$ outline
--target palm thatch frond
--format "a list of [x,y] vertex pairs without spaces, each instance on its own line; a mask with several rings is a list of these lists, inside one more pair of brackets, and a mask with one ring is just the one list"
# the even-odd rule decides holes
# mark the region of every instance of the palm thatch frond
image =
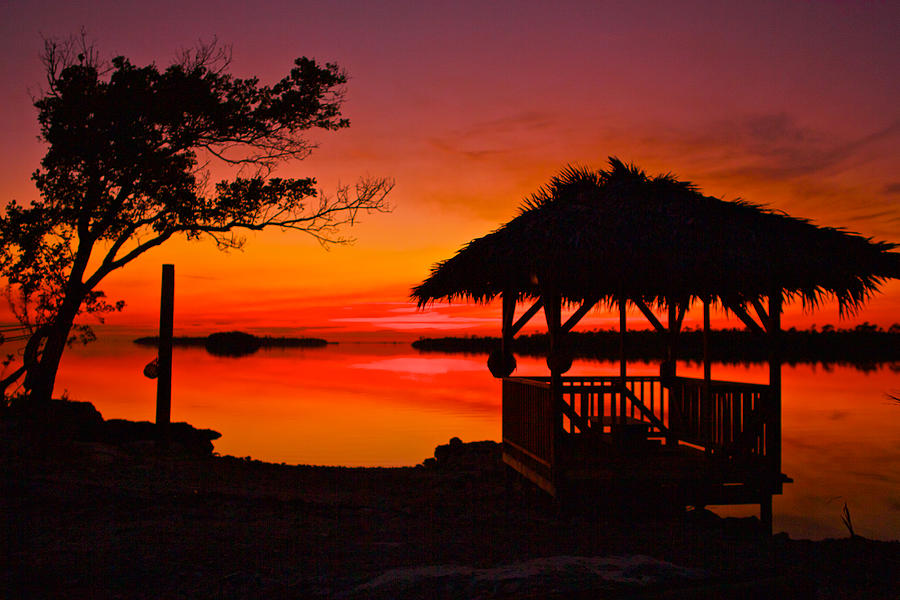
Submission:
[[824,227],[743,200],[727,201],[704,195],[691,183],[677,180],[671,173],[651,177],[635,166],[610,157],[608,170],[594,171],[582,166],[568,166],[524,202],[517,216],[493,232],[469,242],[455,256],[434,266],[429,277],[411,291],[420,306],[439,299],[487,302],[502,293],[514,293],[520,298],[541,296],[542,290],[551,289],[573,304],[590,298],[610,302],[622,296],[662,304],[688,302],[695,297],[745,304],[781,289],[787,300],[799,299],[812,308],[827,298],[836,298],[843,313],[859,309],[886,279],[900,277],[900,254],[891,251],[897,245],[873,240],[839,229]]

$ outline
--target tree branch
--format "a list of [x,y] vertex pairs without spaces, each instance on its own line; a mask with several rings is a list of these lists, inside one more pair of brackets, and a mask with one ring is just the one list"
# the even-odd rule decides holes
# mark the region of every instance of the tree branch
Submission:
[[122,267],[147,251],[160,245],[172,237],[179,230],[171,230],[161,234],[158,236],[140,244],[118,259],[103,263],[85,283],[86,290],[93,290],[103,278],[113,271]]

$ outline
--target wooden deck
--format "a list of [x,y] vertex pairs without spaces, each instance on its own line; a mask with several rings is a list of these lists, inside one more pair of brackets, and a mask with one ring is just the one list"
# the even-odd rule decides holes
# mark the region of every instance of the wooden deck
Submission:
[[780,473],[780,440],[775,440],[773,419],[779,418],[768,404],[768,386],[703,380],[674,377],[664,381],[656,376],[625,377],[612,377],[561,377],[555,402],[550,378],[505,378],[503,382],[503,425],[504,461],[541,488],[565,502],[616,501],[645,494],[674,506],[721,504],[760,504],[763,518],[770,517],[772,495],[781,493],[786,477]]

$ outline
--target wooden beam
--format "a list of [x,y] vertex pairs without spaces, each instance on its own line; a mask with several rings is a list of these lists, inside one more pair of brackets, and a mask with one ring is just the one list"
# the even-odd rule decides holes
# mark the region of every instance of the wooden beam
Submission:
[[752,331],[756,333],[765,334],[766,330],[753,320],[753,319],[742,306],[729,302],[724,302],[725,307],[730,310]]
[[670,432],[663,422],[647,408],[643,401],[636,396],[631,390],[626,387],[623,387],[624,392],[634,405],[647,419],[652,425],[668,436]]
[[543,298],[540,298],[511,326],[509,334],[511,338],[515,336],[527,322],[543,308],[544,304]]
[[752,304],[764,328],[769,331],[771,327],[769,316],[759,299],[756,298],[752,300]]
[[587,432],[590,428],[589,420],[578,414],[565,400],[560,399],[558,405],[562,413],[582,432]]
[[598,301],[597,299],[591,299],[584,302],[569,318],[564,325],[562,325],[561,329],[563,333],[567,333],[586,315],[589,310],[595,306]]
[[641,311],[648,320],[658,332],[665,333],[666,329],[642,300],[638,299],[632,299],[632,301]]

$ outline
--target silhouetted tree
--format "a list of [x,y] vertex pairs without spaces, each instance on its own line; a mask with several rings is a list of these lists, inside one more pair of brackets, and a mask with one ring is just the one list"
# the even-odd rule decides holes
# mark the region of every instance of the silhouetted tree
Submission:
[[[8,203],[0,218],[0,268],[10,287],[11,303],[32,337],[25,356],[25,385],[34,399],[50,399],[62,352],[74,339],[92,339],[91,329],[75,324],[79,314],[103,315],[124,305],[109,302],[98,286],[107,275],[178,234],[194,239],[209,236],[222,248],[238,248],[244,243],[238,231],[276,228],[304,231],[326,245],[349,241],[341,235],[342,226],[352,225],[360,212],[385,211],[392,182],[383,178],[359,180],[354,189],[341,187],[332,198],[317,190],[314,178],[286,179],[271,177],[272,168],[288,160],[305,158],[314,147],[304,135],[310,129],[339,130],[350,124],[340,113],[346,74],[336,65],[298,57],[288,75],[273,85],[262,85],[257,78],[242,79],[229,75],[230,51],[212,42],[184,52],[163,71],[154,64],[138,67],[122,56],[105,63],[83,36],[65,42],[47,40],[42,54],[48,87],[34,102],[46,153],[33,176],[40,198],[28,204]],[[232,167],[233,179],[210,184],[210,167],[216,163]]]

